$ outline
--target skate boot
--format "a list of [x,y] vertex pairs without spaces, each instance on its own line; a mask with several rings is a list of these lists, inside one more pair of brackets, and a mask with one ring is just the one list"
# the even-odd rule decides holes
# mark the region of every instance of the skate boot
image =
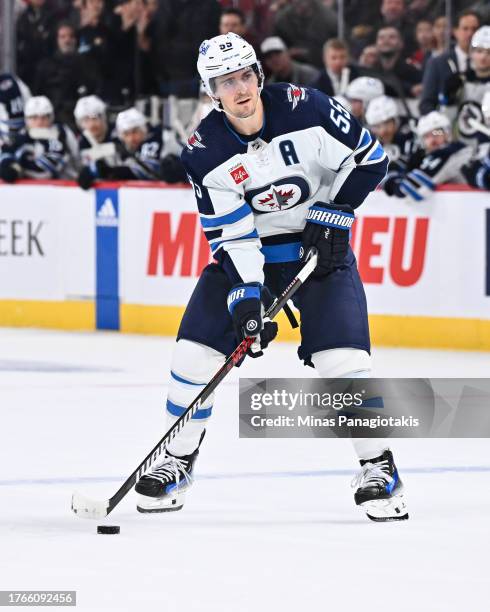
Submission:
[[164,459],[138,481],[135,488],[138,494],[137,510],[142,513],[177,511],[183,507],[185,496],[185,492],[193,483],[192,475],[194,464],[199,453],[197,448],[192,454],[180,457],[174,456],[167,449]]
[[386,450],[381,456],[367,460],[361,460],[361,472],[353,479],[351,487],[357,488],[354,497],[356,504],[364,509],[369,519],[380,522],[389,521],[405,520],[409,518],[406,505],[403,498],[403,486],[401,481],[390,450]]

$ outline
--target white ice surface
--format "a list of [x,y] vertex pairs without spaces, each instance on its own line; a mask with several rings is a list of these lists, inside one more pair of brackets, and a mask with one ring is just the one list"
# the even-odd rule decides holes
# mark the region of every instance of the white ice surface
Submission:
[[[122,526],[120,536],[96,535],[96,522],[78,519],[68,509],[74,488],[94,498],[109,498],[162,434],[164,397],[172,342],[161,338],[106,334],[87,334],[0,329],[0,589],[77,589],[78,609],[180,612],[359,611],[488,612],[488,559],[490,551],[490,440],[396,440],[392,445],[406,487],[411,519],[405,523],[373,524],[354,506],[350,484],[357,462],[348,440],[246,440],[238,438],[237,373],[233,372],[223,384],[197,467],[198,478],[181,513],[143,516],[135,512],[135,498],[132,492],[105,522]],[[489,376],[490,354],[377,349],[374,353],[375,376]],[[274,344],[263,359],[249,360],[238,372],[243,376],[311,376],[315,372],[300,365],[292,345]]]

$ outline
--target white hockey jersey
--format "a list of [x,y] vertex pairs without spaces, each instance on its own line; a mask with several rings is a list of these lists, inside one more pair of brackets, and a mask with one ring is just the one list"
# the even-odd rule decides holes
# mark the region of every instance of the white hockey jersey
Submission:
[[236,282],[263,282],[263,264],[298,260],[306,214],[310,206],[318,201],[348,204],[355,208],[361,204],[369,192],[375,189],[386,173],[387,157],[377,139],[334,99],[316,90],[285,84],[276,84],[265,88],[262,94],[265,113],[264,124],[260,132],[249,137],[237,134],[223,113],[212,111],[202,122],[182,153],[182,160],[194,189],[203,228],[215,258],[224,264],[229,274],[232,261],[232,279]]

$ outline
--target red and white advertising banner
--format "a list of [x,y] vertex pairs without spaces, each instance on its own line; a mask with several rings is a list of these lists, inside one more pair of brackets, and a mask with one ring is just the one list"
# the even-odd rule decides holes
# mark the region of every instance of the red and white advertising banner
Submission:
[[[490,296],[485,295],[486,269],[486,221],[490,200],[487,193],[470,191],[440,191],[427,202],[415,203],[388,197],[382,192],[373,193],[358,211],[352,237],[352,242],[368,297],[369,311],[373,314],[381,314],[481,318],[490,318]],[[209,249],[201,231],[193,193],[190,189],[122,189],[119,195],[121,214],[119,252],[120,256],[120,295],[122,303],[161,305],[185,305],[201,270],[210,259]]]

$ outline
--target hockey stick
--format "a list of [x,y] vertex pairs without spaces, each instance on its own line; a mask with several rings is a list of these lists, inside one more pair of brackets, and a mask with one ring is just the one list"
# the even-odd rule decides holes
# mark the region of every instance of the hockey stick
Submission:
[[[171,441],[199,409],[204,401],[211,395],[219,384],[233,368],[243,358],[255,339],[254,337],[246,337],[228,358],[223,365],[182,415],[134,471],[115,494],[109,499],[102,501],[95,501],[75,492],[72,497],[71,507],[74,513],[83,518],[98,519],[106,517],[119,503],[133,487],[139,479],[150,467]],[[316,267],[318,255],[315,248],[309,250],[307,262],[281,295],[277,298],[265,313],[264,318],[273,319],[307,279]]]

